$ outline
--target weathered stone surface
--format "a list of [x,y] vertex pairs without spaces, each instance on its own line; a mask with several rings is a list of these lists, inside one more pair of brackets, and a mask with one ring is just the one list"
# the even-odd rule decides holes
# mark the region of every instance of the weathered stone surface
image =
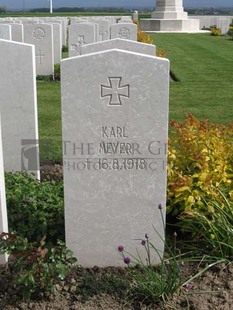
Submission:
[[111,25],[110,30],[110,35],[111,39],[118,38],[130,40],[137,41],[137,27],[135,24],[131,23],[122,23],[118,24],[115,24]]
[[37,96],[36,91],[36,86],[34,46],[26,44],[10,41],[0,40],[0,93],[1,95],[0,108],[2,120],[2,134],[3,144],[4,166],[5,171],[25,171],[34,173],[39,180],[39,159],[38,136]]
[[[119,266],[123,264],[117,249],[118,245],[123,244],[128,252],[137,257],[137,250],[142,259],[146,259],[145,250],[140,242],[147,232],[159,252],[163,256],[164,243],[161,238],[164,238],[164,227],[161,213],[165,218],[165,208],[158,210],[158,204],[166,205],[166,150],[168,126],[169,68],[169,61],[161,58],[115,49],[63,60],[61,64],[62,84],[63,159],[64,163],[65,220],[66,224],[66,243],[78,259],[79,264],[86,266]],[[154,252],[153,263],[160,260]]]
[[24,42],[35,45],[36,67],[36,71],[37,75],[53,75],[54,71],[54,62],[53,39],[53,29],[51,24],[45,24],[39,23],[41,24],[24,24]]
[[140,19],[140,27],[143,31],[154,32],[152,31],[158,32],[156,31],[169,32],[199,32],[199,19],[189,19],[187,14],[183,8],[183,0],[156,0],[156,7],[155,11],[151,15],[152,19]]
[[12,41],[20,42],[24,42],[24,37],[23,26],[22,24],[18,24],[14,23],[15,24],[10,24],[11,28],[12,36]]
[[13,39],[12,38],[11,25],[4,24],[0,24],[0,39],[9,40]]
[[95,52],[112,49],[121,49],[134,52],[155,56],[156,54],[156,49],[155,45],[136,42],[131,40],[126,40],[117,38],[117,39],[108,40],[103,42],[98,42],[91,44],[89,44],[82,46],[81,53],[82,55]]
[[95,42],[96,40],[96,29],[95,24],[91,23],[75,23],[69,26],[69,57],[72,57],[77,56],[81,54],[81,47],[86,44]]

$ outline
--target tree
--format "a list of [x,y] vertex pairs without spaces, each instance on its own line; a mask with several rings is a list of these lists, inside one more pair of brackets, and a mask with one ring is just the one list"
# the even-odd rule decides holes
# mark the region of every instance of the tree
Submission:
[[7,10],[6,6],[0,6],[0,12],[1,14],[5,14]]

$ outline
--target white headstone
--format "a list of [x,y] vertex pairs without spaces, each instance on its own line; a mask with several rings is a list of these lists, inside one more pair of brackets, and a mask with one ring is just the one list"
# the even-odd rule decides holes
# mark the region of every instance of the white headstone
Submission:
[[[3,163],[2,142],[1,127],[1,120],[0,122],[0,234],[4,232],[4,233],[8,233],[8,229],[7,210],[6,205],[5,186],[4,172]],[[7,258],[8,258],[6,254],[2,254],[4,255],[0,255],[0,264],[4,264],[7,262]]]
[[231,23],[228,17],[225,18],[223,17],[220,18],[220,16],[217,20],[217,27],[221,29],[221,34],[223,34],[224,35],[228,33],[229,29],[229,27]]
[[[144,238],[145,232],[149,234],[151,240],[162,255],[164,248],[164,230],[162,218],[158,206],[160,202],[164,207],[166,203],[166,151],[168,128],[169,72],[169,61],[161,58],[115,49],[63,60],[61,65],[62,81],[62,108],[64,179],[66,239],[67,245],[77,257],[80,264],[87,267],[96,265],[102,267],[123,265],[116,247],[122,243],[130,254],[137,256],[137,250],[142,259],[146,259],[145,251],[137,239]],[[160,257],[154,257],[153,263],[158,262]],[[153,225],[158,232],[159,236],[155,233]],[[161,211],[165,217],[165,208]]]
[[106,41],[89,44],[82,46],[81,53],[82,55],[111,49],[121,49],[130,51],[149,55],[154,56],[156,55],[156,49],[155,45],[142,43],[130,40],[126,40],[117,38],[117,39],[108,40]]
[[58,22],[61,26],[62,38],[62,45],[66,46],[67,42],[66,43],[67,39],[67,19],[65,18],[60,18],[62,19],[57,18],[53,18],[53,19],[50,18],[46,19],[48,18],[43,18],[44,23],[50,23],[48,24],[53,23],[51,24],[55,23],[57,24]]
[[92,22],[99,25],[99,29],[97,30],[99,30],[97,36],[97,41],[102,41],[109,40],[110,38],[110,26],[109,21],[105,20],[101,20],[93,19]]
[[9,24],[11,25],[12,37],[12,41],[20,42],[24,42],[24,37],[23,26],[22,24],[18,24],[14,23],[15,24]]
[[51,24],[24,24],[24,39],[25,43],[33,44],[35,45],[36,67],[36,71],[37,75],[53,75],[54,71],[54,62],[53,39],[53,29]]
[[53,29],[53,39],[54,57],[54,62],[55,64],[59,64],[61,60],[62,56],[62,31],[61,24],[57,23],[52,23]]
[[130,40],[137,41],[137,27],[135,24],[131,23],[127,23],[125,24],[121,23],[119,24],[115,24],[111,25],[110,30],[110,35],[111,39],[118,38]]
[[12,38],[11,25],[1,24],[0,25],[0,39],[11,40],[12,40]]
[[132,19],[131,16],[122,16],[120,20],[118,20],[118,23],[132,23]]
[[1,97],[0,104],[0,108],[2,119],[2,134],[3,144],[4,166],[5,171],[26,171],[30,173],[34,173],[38,179],[40,175],[39,162],[38,131],[37,101],[36,86],[35,65],[34,46],[26,44],[10,41],[0,40],[0,91]]
[[81,46],[86,44],[95,42],[96,40],[96,29],[95,24],[89,23],[75,23],[69,26],[69,57],[72,57],[80,55],[81,50]]

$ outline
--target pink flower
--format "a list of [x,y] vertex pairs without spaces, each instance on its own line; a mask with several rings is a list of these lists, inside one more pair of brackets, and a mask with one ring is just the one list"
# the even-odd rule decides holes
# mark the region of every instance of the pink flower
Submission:
[[127,255],[125,258],[124,256],[124,263],[128,265],[130,264],[131,260]]
[[118,251],[121,252],[125,251],[124,250],[124,246],[123,245],[119,245],[118,247]]
[[159,210],[162,210],[163,209],[162,204],[159,204],[158,207]]

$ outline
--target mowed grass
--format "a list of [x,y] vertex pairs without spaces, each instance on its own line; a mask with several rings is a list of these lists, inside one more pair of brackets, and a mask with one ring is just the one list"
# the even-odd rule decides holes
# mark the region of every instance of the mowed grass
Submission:
[[[170,120],[174,119],[180,121],[184,120],[186,113],[191,113],[201,120],[208,119],[212,122],[221,123],[233,123],[233,40],[229,40],[228,36],[218,37],[213,37],[208,34],[152,34],[157,48],[162,49],[166,49],[167,55],[171,63],[171,69],[180,82],[171,82],[170,91]],[[51,139],[51,152],[46,151],[47,157],[54,161],[61,161],[62,142],[61,133],[61,113],[60,82],[53,82],[37,81],[38,91],[39,129],[40,139]]]
[[170,120],[175,119],[180,121],[185,118],[186,113],[191,113],[200,120],[207,119],[216,123],[233,123],[233,40],[228,36],[214,37],[209,34],[151,34],[158,49],[166,49],[167,58],[171,61],[171,71],[179,80],[179,82],[172,82],[170,88]]
[[[37,84],[38,108],[39,122],[39,137],[41,141],[41,145],[44,145],[43,140],[49,140],[49,147],[41,157],[47,157],[44,159],[49,159],[53,161],[61,161],[62,147],[62,139],[61,116],[61,103],[60,86],[60,82],[56,82],[38,81]],[[45,144],[48,145],[47,141]]]

